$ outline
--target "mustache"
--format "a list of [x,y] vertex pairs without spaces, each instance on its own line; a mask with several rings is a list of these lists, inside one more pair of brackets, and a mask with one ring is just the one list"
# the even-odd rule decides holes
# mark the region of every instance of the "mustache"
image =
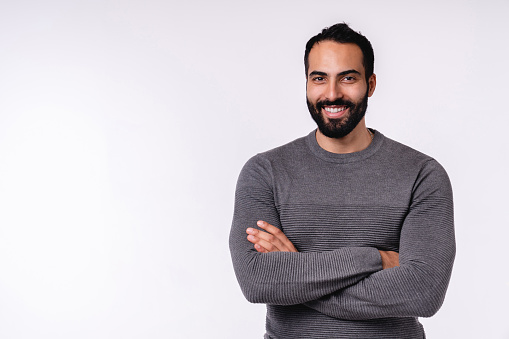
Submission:
[[342,99],[337,99],[333,101],[327,100],[318,101],[316,104],[316,108],[319,109],[323,108],[325,106],[337,105],[342,106],[346,106],[347,108],[355,106],[354,105],[354,103],[350,101]]

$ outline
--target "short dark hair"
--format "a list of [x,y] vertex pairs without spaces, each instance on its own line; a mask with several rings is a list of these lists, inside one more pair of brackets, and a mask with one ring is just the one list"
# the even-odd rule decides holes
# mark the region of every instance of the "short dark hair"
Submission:
[[339,43],[352,43],[358,45],[363,54],[363,65],[365,69],[366,82],[374,71],[374,54],[372,46],[368,39],[361,34],[353,30],[345,23],[339,23],[329,27],[324,28],[322,32],[313,37],[307,42],[305,52],[304,59],[306,78],[308,74],[309,64],[309,55],[310,51],[315,44],[324,41],[333,41]]

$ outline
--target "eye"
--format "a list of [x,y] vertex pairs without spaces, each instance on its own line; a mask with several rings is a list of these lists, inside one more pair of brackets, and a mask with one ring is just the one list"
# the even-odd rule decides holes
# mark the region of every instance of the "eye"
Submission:
[[320,76],[316,76],[312,78],[312,81],[315,82],[321,82],[325,81],[325,78]]
[[341,79],[345,82],[353,82],[357,79],[353,76],[346,76]]

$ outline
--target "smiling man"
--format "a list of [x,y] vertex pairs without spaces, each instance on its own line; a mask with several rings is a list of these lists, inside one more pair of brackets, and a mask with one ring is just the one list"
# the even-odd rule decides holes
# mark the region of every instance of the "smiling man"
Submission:
[[308,135],[283,146],[255,156],[248,161],[242,170],[237,184],[234,215],[230,238],[230,248],[237,279],[248,301],[267,304],[266,338],[424,338],[424,330],[417,317],[431,317],[442,305],[450,277],[455,253],[452,194],[450,182],[444,169],[432,158],[386,137],[381,132],[366,128],[365,117],[368,99],[374,93],[376,85],[373,50],[367,39],[344,24],[337,24],[322,31],[306,44],[305,59],[308,109],[319,127]]

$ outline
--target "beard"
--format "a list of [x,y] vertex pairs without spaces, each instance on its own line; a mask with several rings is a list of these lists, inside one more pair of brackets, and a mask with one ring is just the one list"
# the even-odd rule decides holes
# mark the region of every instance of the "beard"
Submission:
[[[355,128],[365,115],[367,109],[368,91],[367,91],[364,97],[359,102],[355,103],[349,100],[339,99],[332,101],[325,100],[319,101],[314,105],[307,99],[307,105],[312,118],[316,122],[321,133],[330,138],[341,138],[347,135]],[[329,105],[337,105],[346,106],[349,110],[349,115],[335,119],[327,118],[322,113],[322,108]]]

